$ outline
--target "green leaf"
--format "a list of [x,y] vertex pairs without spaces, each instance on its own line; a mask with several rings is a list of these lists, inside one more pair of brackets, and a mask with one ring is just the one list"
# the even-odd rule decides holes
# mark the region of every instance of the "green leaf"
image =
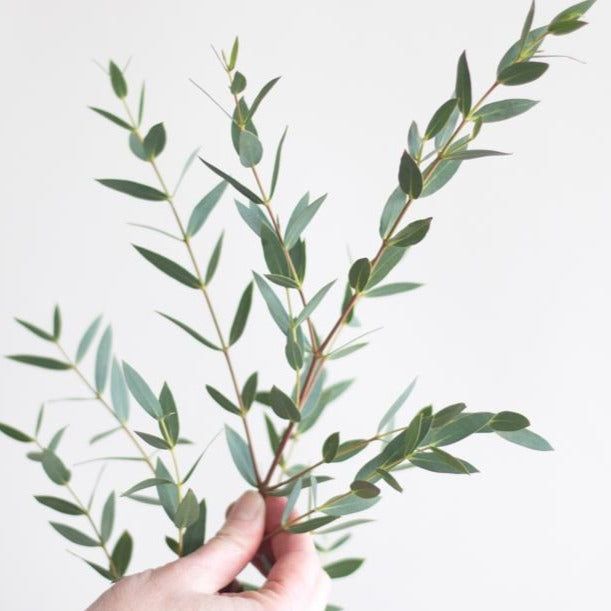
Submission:
[[50,441],[48,445],[48,450],[55,453],[59,445],[67,427],[67,425],[57,431],[54,435]]
[[552,20],[551,25],[563,22],[577,20],[587,12],[594,4],[596,0],[586,0],[573,5],[562,11]]
[[374,520],[366,519],[354,519],[341,522],[340,524],[330,527],[319,532],[319,534],[329,534],[337,532],[364,524],[372,522]]
[[125,98],[127,95],[127,84],[120,68],[112,61],[110,61],[109,66],[109,72],[111,81],[111,85],[116,96],[121,99]]
[[520,50],[518,55],[520,55],[526,44],[529,35],[531,30],[534,17],[535,9],[535,1],[533,0],[523,26],[521,35],[520,40]]
[[568,21],[555,23],[550,24],[548,31],[553,35],[559,36],[569,34],[573,32],[578,30],[587,25],[587,22],[577,20]]
[[263,154],[263,148],[261,143],[257,136],[245,129],[240,132],[239,143],[239,155],[241,164],[245,167],[250,168],[254,167],[261,161]]
[[261,225],[261,241],[265,260],[269,270],[273,274],[289,277],[290,275],[287,259],[284,248],[275,231],[266,225]]
[[184,323],[162,312],[157,312],[162,316],[186,332],[192,337],[205,346],[211,349],[219,351],[222,349],[216,345],[205,338],[196,331]]
[[442,409],[433,416],[432,428],[438,428],[454,420],[466,409],[466,405],[463,403],[456,403],[448,406]]
[[123,370],[126,382],[131,394],[144,410],[155,419],[159,419],[164,415],[160,404],[156,396],[145,381],[136,370],[131,367],[128,363],[123,362]]
[[542,451],[552,451],[553,447],[542,437],[532,431],[525,429],[514,431],[496,431],[497,434],[504,439],[510,442],[533,450]]
[[438,446],[443,446],[453,444],[471,435],[476,433],[486,426],[487,426],[493,414],[483,412],[476,413],[461,414],[446,424],[432,430],[426,441],[430,444]]
[[360,452],[368,446],[368,441],[363,439],[357,439],[344,442],[340,444],[338,452],[333,462],[342,462],[351,458]]
[[309,205],[306,206],[301,209],[296,209],[289,219],[285,232],[284,240],[287,248],[290,249],[296,244],[300,236],[316,214],[326,199],[326,194],[317,199]]
[[253,275],[258,288],[265,301],[269,311],[273,319],[284,334],[288,333],[289,325],[289,317],[280,300],[271,288],[260,275],[253,271]]
[[271,182],[270,193],[270,198],[273,197],[275,192],[279,175],[280,166],[281,162],[282,151],[288,128],[285,129],[280,139],[276,152],[272,176]]
[[526,112],[535,106],[539,102],[527,99],[508,99],[494,102],[493,102],[482,107],[472,115],[474,120],[480,119],[485,123],[497,122],[512,118]]
[[272,452],[276,452],[278,449],[280,441],[280,438],[270,417],[265,413],[265,421],[268,438]]
[[408,133],[408,149],[410,154],[415,160],[420,158],[423,145],[422,137],[420,136],[417,124],[415,121],[412,121]]
[[336,360],[342,358],[351,354],[367,346],[369,344],[366,342],[359,343],[353,343],[344,347],[338,349],[325,356],[329,360]]
[[263,204],[263,200],[249,189],[227,174],[215,166],[200,157],[200,160],[211,170],[226,181],[249,200],[257,204]]
[[133,154],[139,159],[146,162],[150,161],[149,157],[145,149],[144,144],[139,134],[135,132],[131,132],[129,136],[128,141],[129,147]]
[[116,359],[113,359],[111,374],[111,398],[112,404],[115,414],[119,420],[123,423],[128,421],[130,409],[129,396],[124,376],[120,366]]
[[67,515],[71,515],[75,516],[80,515],[84,515],[86,512],[80,507],[71,502],[67,501],[63,499],[51,496],[35,496],[34,498],[41,504],[54,510]]
[[55,340],[53,334],[49,333],[38,327],[24,320],[15,317],[15,321],[43,340],[54,342]]
[[101,540],[105,543],[108,541],[112,533],[115,517],[115,495],[113,491],[107,499],[106,503],[104,505],[102,514],[100,532]]
[[230,55],[230,59],[227,65],[227,70],[231,71],[235,68],[238,56],[239,48],[239,40],[237,36],[234,41]]
[[387,426],[394,418],[399,410],[411,394],[417,382],[417,378],[414,378],[411,382],[392,404],[380,421],[377,428],[378,433],[384,430]]
[[219,238],[214,248],[206,270],[205,279],[205,284],[209,284],[213,278],[217,268],[221,253],[222,249],[223,239],[224,234],[222,233]]
[[417,244],[425,238],[429,230],[432,219],[431,217],[424,219],[420,219],[412,222],[395,235],[390,241],[390,245],[402,248],[406,248]]
[[463,116],[467,116],[471,110],[472,98],[472,93],[471,80],[466,53],[465,51],[460,56],[457,68],[456,86],[455,90],[456,94],[458,108],[463,115]]
[[376,486],[368,481],[360,480],[356,480],[351,483],[350,487],[354,494],[360,498],[368,499],[376,497],[380,494],[380,489]]
[[210,385],[206,385],[206,389],[207,391],[214,401],[224,409],[234,414],[239,415],[241,414],[241,409],[216,389]]
[[167,200],[167,195],[152,187],[134,181],[118,179],[95,179],[101,184],[109,188],[131,196],[140,199],[151,201],[162,201]]
[[42,452],[41,460],[43,469],[51,481],[59,485],[65,485],[71,480],[71,473],[65,466],[59,457],[53,452],[47,449]]
[[161,154],[165,147],[166,143],[166,133],[163,123],[158,123],[151,127],[143,141],[143,147],[146,155],[149,160],[153,160]]
[[138,110],[138,125],[141,125],[143,120],[145,100],[145,83],[143,82],[141,87],[139,99]]
[[401,282],[399,283],[392,283],[378,287],[367,292],[364,296],[374,298],[388,296],[410,291],[418,288],[423,285],[419,283]]
[[422,175],[417,164],[407,151],[404,151],[401,158],[398,177],[400,187],[404,194],[408,195],[410,198],[415,199],[419,197],[422,191],[423,185]]
[[71,542],[78,545],[89,547],[98,547],[99,543],[87,535],[69,526],[54,522],[50,522],[50,524],[58,533]]
[[93,111],[115,124],[131,132],[132,130],[131,125],[119,117],[107,111],[100,108],[94,107],[88,107]]
[[149,445],[157,449],[168,450],[171,446],[166,440],[161,438],[154,435],[139,431],[134,431],[138,436]]
[[199,549],[204,544],[206,531],[206,523],[207,509],[205,500],[202,499],[199,504],[199,512],[197,520],[186,529],[183,539],[183,557]]
[[300,239],[294,247],[288,252],[293,263],[297,277],[300,283],[304,281],[306,269],[306,251],[305,242]]
[[337,516],[321,516],[302,522],[290,525],[286,529],[286,531],[295,534],[301,534],[313,531],[318,529],[336,520]]
[[324,571],[328,574],[331,579],[335,579],[349,576],[358,570],[364,562],[364,559],[356,558],[349,558],[329,564],[323,567]]
[[262,211],[260,207],[250,201],[248,207],[236,200],[235,202],[238,212],[242,218],[259,238],[261,235],[261,227],[264,225],[271,228],[270,222]]
[[334,285],[335,281],[332,281],[326,285],[315,294],[306,305],[300,313],[295,320],[295,325],[298,326],[300,325],[308,319],[324,298],[329,290]]
[[452,98],[440,106],[431,119],[425,131],[424,139],[428,140],[434,137],[437,133],[441,131],[448,121],[454,110],[457,105],[457,98]]
[[385,482],[394,489],[399,492],[403,492],[403,488],[395,478],[386,470],[381,468],[377,468],[376,471]]
[[[178,443],[180,430],[178,412],[175,400],[170,388],[165,382],[159,396],[159,400],[164,416],[160,424],[160,430],[164,439],[173,447]],[[163,421],[164,426],[161,425]]]
[[233,77],[232,82],[230,87],[231,93],[236,94],[243,92],[246,87],[247,83],[245,76],[240,72],[236,72]]
[[102,320],[102,316],[100,315],[92,322],[86,330],[81,339],[78,346],[75,359],[77,364],[83,359],[89,348],[97,332]]
[[273,283],[283,287],[284,288],[299,288],[300,284],[293,279],[282,275],[274,274],[265,274],[265,277]]
[[370,508],[380,500],[379,496],[371,498],[362,498],[352,495],[348,496],[342,495],[329,500],[321,509],[322,513],[337,517],[366,510]]
[[195,276],[178,264],[164,256],[139,246],[133,245],[136,250],[148,261],[154,266],[162,272],[186,286],[193,289],[201,288],[201,283]]
[[294,422],[299,422],[301,415],[298,409],[292,399],[276,386],[273,386],[271,392],[271,407],[278,417]]
[[112,563],[119,577],[124,576],[129,566],[131,559],[133,547],[133,541],[131,535],[126,531],[124,531],[117,541],[111,555]]
[[244,406],[247,410],[250,408],[255,399],[257,391],[258,378],[258,374],[255,372],[249,376],[244,385],[241,393]]
[[57,370],[64,370],[71,369],[72,365],[52,358],[30,355],[10,355],[6,357],[14,361],[21,363],[48,369]]
[[395,268],[405,255],[406,249],[389,245],[384,251],[377,264],[373,269],[368,284],[368,288],[371,289],[382,281]]
[[434,144],[436,150],[441,152],[449,143],[454,133],[461,115],[460,109],[456,106],[452,112],[448,120],[442,129],[435,135]]
[[339,448],[340,436],[339,431],[330,435],[325,441],[322,448],[322,454],[324,462],[329,463],[334,461],[338,453]]
[[187,235],[191,237],[195,236],[205,223],[208,217],[219,201],[226,189],[228,183],[223,180],[204,196],[195,207],[189,219],[187,227]]
[[524,62],[511,65],[501,71],[498,77],[499,82],[507,86],[515,86],[529,83],[538,79],[546,72],[549,66],[547,63],[539,62]]
[[438,473],[457,474],[470,474],[478,472],[476,468],[466,461],[457,458],[437,448],[431,448],[430,451],[415,453],[408,460],[415,466],[430,471]]
[[170,519],[173,520],[176,511],[179,503],[178,498],[178,489],[173,481],[170,473],[164,463],[159,458],[156,467],[156,479],[160,480],[155,485],[159,500],[164,510]]
[[229,345],[235,344],[241,337],[245,328],[250,312],[252,301],[253,284],[251,281],[245,289],[240,299],[238,306],[231,328],[229,338]]
[[24,443],[28,443],[34,441],[32,437],[4,423],[0,423],[0,431],[9,437],[16,441]]
[[192,489],[189,489],[187,493],[180,503],[176,512],[174,519],[174,524],[179,528],[187,528],[196,522],[199,517],[199,505],[196,497]]
[[509,431],[516,431],[527,428],[530,424],[529,420],[524,416],[518,413],[509,411],[503,411],[494,415],[492,419],[488,422],[488,426],[495,431],[500,431],[504,432]]
[[446,156],[446,159],[457,160],[468,160],[480,158],[484,157],[497,156],[505,156],[509,154],[507,153],[490,150],[483,150],[474,149],[470,150],[466,150],[458,151],[450,153]]
[[75,554],[75,556],[82,560],[91,568],[97,573],[109,581],[114,582],[116,578],[110,571],[110,570],[96,563],[90,561]]
[[35,427],[35,437],[36,435],[37,437],[40,432],[43,421],[44,415],[45,404],[43,403],[42,403],[39,409]]
[[247,117],[247,120],[252,118],[263,100],[275,85],[280,79],[280,77],[276,77],[268,82],[264,85],[256,96],[252,103],[250,111]]
[[300,371],[303,366],[303,353],[299,344],[294,337],[292,332],[287,335],[287,340],[285,348],[285,356],[290,367],[296,371]]
[[90,445],[92,445],[114,434],[123,428],[119,426],[120,427],[115,427],[109,430],[104,431],[93,436],[89,441]]
[[284,526],[288,524],[291,514],[295,507],[302,489],[302,479],[298,478],[293,484],[289,493],[286,504],[281,515],[280,524]]
[[371,272],[371,262],[366,258],[361,258],[354,262],[349,271],[349,284],[355,291],[359,293],[363,291],[367,285]]
[[95,380],[96,390],[98,393],[102,393],[106,386],[110,365],[112,346],[112,327],[108,325],[100,341],[96,355],[95,372]]
[[226,437],[230,452],[235,465],[239,472],[246,481],[253,486],[256,486],[256,477],[249,450],[247,444],[239,434],[230,427],[226,425],[225,427]]
[[531,31],[527,37],[525,45],[522,45],[522,41],[518,40],[510,47],[501,60],[497,68],[497,76],[507,67],[519,61],[520,62],[531,58],[540,47],[548,32],[547,26],[542,26]]
[[139,491],[149,488],[169,484],[175,485],[171,479],[168,473],[168,477],[161,477],[149,478],[141,481],[130,488],[121,495],[123,497],[128,497]]
[[379,233],[381,238],[387,237],[388,232],[399,216],[406,204],[405,195],[400,187],[397,187],[389,197],[384,207],[380,221],[379,228]]

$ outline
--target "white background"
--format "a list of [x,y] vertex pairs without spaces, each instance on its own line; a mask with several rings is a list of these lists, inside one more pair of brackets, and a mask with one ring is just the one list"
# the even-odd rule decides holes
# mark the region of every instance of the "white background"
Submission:
[[[102,2],[3,0],[0,30],[3,81],[0,201],[1,352],[41,352],[47,347],[12,322],[15,315],[47,325],[54,302],[63,304],[66,342],[73,351],[85,326],[100,311],[113,323],[118,355],[134,364],[156,387],[166,378],[176,391],[186,434],[202,445],[221,428],[224,416],[203,393],[205,382],[230,390],[222,361],[161,320],[153,311],[167,310],[213,334],[196,294],[161,276],[133,252],[130,242],[148,245],[185,262],[179,246],[126,225],[126,221],[153,222],[170,229],[172,220],[163,205],[138,202],[101,188],[92,177],[124,177],[154,183],[148,168],[129,153],[124,132],[86,110],[89,104],[120,112],[104,74],[92,62],[133,58],[127,74],[133,92],[147,78],[146,124],[164,120],[170,141],[159,163],[172,182],[193,148],[247,181],[230,145],[226,118],[187,81],[195,77],[228,106],[226,83],[209,45],[227,48],[237,32],[241,38],[241,65],[254,89],[278,73],[284,77],[260,111],[258,125],[267,151],[262,172],[269,178],[273,150],[285,124],[290,125],[276,207],[283,219],[305,190],[331,195],[308,232],[309,262],[307,294],[346,272],[349,251],[356,257],[374,253],[380,210],[395,181],[399,157],[412,117],[423,123],[452,90],[457,56],[467,48],[476,92],[490,84],[498,59],[520,31],[528,2],[451,1],[321,2],[106,1]],[[356,532],[347,554],[369,558],[359,574],[336,584],[333,600],[348,609],[486,610],[608,608],[609,493],[609,311],[610,214],[608,192],[609,4],[601,2],[590,13],[591,27],[544,45],[550,53],[569,53],[587,61],[587,66],[559,58],[539,83],[499,94],[543,100],[525,116],[484,129],[481,145],[516,153],[512,157],[468,162],[444,191],[415,205],[412,217],[435,216],[429,238],[409,255],[393,278],[427,283],[418,293],[369,302],[359,309],[366,329],[383,326],[368,349],[332,366],[332,378],[357,377],[351,392],[326,415],[310,444],[304,442],[297,459],[315,460],[322,438],[340,428],[344,438],[371,433],[381,413],[415,374],[420,380],[403,418],[424,405],[466,401],[472,410],[523,411],[556,448],[554,453],[534,453],[489,437],[467,440],[456,451],[483,471],[470,478],[411,472],[403,476],[404,495],[389,491],[371,514],[379,521]],[[0,608],[12,611],[39,609],[63,611],[84,608],[104,587],[100,578],[65,551],[65,544],[46,522],[59,516],[36,504],[31,494],[58,493],[35,464],[24,459],[24,446],[1,439]],[[195,244],[205,262],[222,227],[226,231],[225,252],[211,291],[226,329],[252,269],[264,269],[256,240],[237,215],[228,192]],[[84,394],[73,374],[38,371],[3,360],[0,364],[0,419],[30,431],[41,400]],[[61,452],[71,464],[88,457],[130,451],[120,436],[90,449],[86,438],[112,424],[96,403],[51,404],[44,433],[70,423]],[[289,384],[279,335],[257,295],[252,319],[234,354],[241,380],[257,368],[264,383]],[[119,504],[118,528],[130,527],[136,538],[134,570],[152,566],[169,559],[162,537],[171,530],[158,510],[124,501]],[[217,528],[226,504],[244,488],[220,438],[192,481],[210,505],[209,530]],[[183,217],[216,179],[196,164],[178,197]],[[146,476],[138,467],[113,465],[104,476],[103,490],[119,490]],[[338,311],[341,284],[315,316],[321,329],[328,329]],[[94,465],[74,468],[74,486],[86,496],[97,471]],[[539,1],[539,23],[566,6],[558,0]],[[260,455],[268,452],[255,407]],[[135,428],[151,427],[134,406]],[[197,448],[184,450],[182,464],[189,466]]]

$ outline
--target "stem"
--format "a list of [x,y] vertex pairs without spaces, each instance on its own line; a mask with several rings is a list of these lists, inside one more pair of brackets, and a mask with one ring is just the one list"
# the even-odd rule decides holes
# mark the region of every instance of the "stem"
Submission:
[[60,343],[56,341],[56,346],[74,371],[84,384],[94,395],[94,400],[98,401],[116,421],[125,433],[141,455],[146,464],[153,474],[156,473],[155,468],[148,454],[141,444],[136,436],[133,432],[115,413],[111,406],[89,381],[78,367],[78,366],[69,356]]
[[[227,343],[221,328],[199,265],[193,250],[190,238],[180,217],[172,194],[165,183],[155,159],[151,158],[149,162],[156,176],[160,186],[167,200],[181,236],[181,240],[185,245],[194,271],[199,283],[201,292],[213,323],[229,373],[241,414],[240,415],[247,440],[247,443],[257,482],[260,483],[261,479],[259,473],[252,437],[247,419],[247,411],[244,405],[233,363],[229,351],[230,347]],[[142,136],[126,101],[122,99],[123,105],[134,133],[139,140],[143,142]]]

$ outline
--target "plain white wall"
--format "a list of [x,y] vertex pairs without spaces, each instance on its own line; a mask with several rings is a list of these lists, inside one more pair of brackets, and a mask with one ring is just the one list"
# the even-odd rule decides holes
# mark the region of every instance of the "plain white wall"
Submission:
[[[377,243],[377,222],[384,200],[395,183],[398,160],[412,117],[424,123],[452,89],[457,56],[467,48],[476,92],[491,82],[498,59],[520,31],[528,3],[487,1],[311,2],[106,1],[102,2],[4,0],[0,25],[3,88],[0,198],[1,352],[36,352],[46,348],[10,320],[15,314],[44,324],[57,300],[64,308],[66,341],[74,347],[85,325],[100,311],[114,324],[117,351],[159,385],[166,378],[176,390],[187,434],[202,444],[220,430],[224,417],[202,393],[205,382],[229,388],[223,362],[156,317],[154,310],[167,310],[210,330],[198,297],[157,273],[134,253],[129,242],[138,242],[182,258],[179,246],[127,226],[126,220],[172,225],[166,209],[115,195],[91,180],[104,175],[153,181],[146,167],[129,154],[123,133],[86,109],[89,104],[119,111],[104,75],[90,60],[132,60],[127,74],[133,87],[146,77],[148,88],[146,124],[164,120],[170,140],[160,162],[164,172],[174,178],[193,147],[246,180],[232,151],[225,117],[187,82],[192,76],[229,105],[224,79],[209,46],[228,47],[237,32],[241,39],[241,64],[253,87],[280,73],[284,77],[260,112],[258,124],[268,151],[263,167],[269,177],[272,152],[285,124],[290,125],[276,207],[284,219],[303,191],[331,194],[310,230],[308,295],[347,270],[347,246],[356,257],[371,254]],[[606,559],[609,547],[609,361],[611,296],[608,276],[610,211],[608,194],[609,4],[601,1],[590,13],[591,27],[545,44],[550,53],[569,53],[587,61],[587,66],[559,58],[540,82],[501,94],[543,100],[525,116],[485,129],[482,145],[516,153],[511,157],[466,163],[444,192],[415,206],[413,216],[434,215],[432,233],[405,261],[395,278],[426,282],[426,287],[411,295],[366,303],[358,314],[368,328],[383,327],[367,350],[333,366],[332,378],[357,377],[353,390],[325,417],[311,445],[304,443],[298,458],[310,460],[327,434],[341,428],[344,438],[371,432],[381,413],[415,374],[421,378],[404,418],[422,405],[466,401],[473,410],[519,410],[557,447],[554,453],[538,454],[489,438],[468,440],[457,452],[481,468],[482,474],[468,478],[409,472],[402,497],[390,491],[372,513],[379,521],[358,531],[346,553],[369,558],[358,576],[337,583],[332,600],[350,609],[482,610],[608,608]],[[0,609],[81,609],[103,589],[103,581],[71,555],[46,522],[59,516],[34,503],[32,493],[57,493],[17,443],[1,439]],[[212,292],[227,329],[251,268],[263,269],[259,247],[226,196],[197,241],[197,253],[206,261],[221,227],[226,231],[225,253]],[[83,394],[76,378],[35,370],[0,361],[0,419],[29,429],[43,399]],[[241,379],[257,368],[265,382],[288,382],[279,336],[257,296],[253,317],[235,353]],[[120,437],[90,450],[86,437],[110,425],[105,414],[93,403],[52,404],[45,431],[70,423],[61,454],[72,460],[127,451]],[[119,505],[118,523],[136,534],[135,569],[152,566],[169,558],[162,539],[170,529],[158,511],[125,501]],[[198,492],[209,499],[211,530],[218,527],[225,505],[244,488],[220,439],[194,478]],[[183,217],[216,179],[196,164],[179,197]],[[143,475],[137,466],[108,468],[102,486],[120,491]],[[339,289],[315,317],[323,330],[333,321],[340,300]],[[74,469],[75,486],[86,495],[97,467]],[[540,20],[554,16],[567,2],[539,1]],[[196,456],[196,448],[183,452],[183,465]],[[257,422],[262,454],[267,445]],[[146,419],[136,414],[136,426],[147,426]]]

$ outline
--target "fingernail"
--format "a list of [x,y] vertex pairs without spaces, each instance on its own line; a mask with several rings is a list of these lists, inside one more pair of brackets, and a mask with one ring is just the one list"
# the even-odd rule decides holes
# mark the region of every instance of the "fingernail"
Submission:
[[229,519],[248,520],[252,520],[259,516],[262,512],[264,507],[264,503],[262,498],[258,492],[254,491],[246,491],[234,504],[229,513]]

